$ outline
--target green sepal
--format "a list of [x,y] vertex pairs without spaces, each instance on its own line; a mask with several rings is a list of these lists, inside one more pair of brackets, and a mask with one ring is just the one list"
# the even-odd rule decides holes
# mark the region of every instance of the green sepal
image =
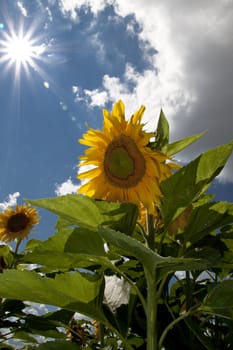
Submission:
[[163,148],[162,147],[162,152],[169,156],[176,154],[184,149],[190,145],[198,140],[205,135],[205,131],[201,133],[195,134],[174,142],[169,144],[165,144]]
[[162,110],[161,110],[158,122],[157,127],[155,134],[155,141],[149,143],[149,147],[154,150],[161,150],[168,144],[169,140],[169,125],[167,120]]

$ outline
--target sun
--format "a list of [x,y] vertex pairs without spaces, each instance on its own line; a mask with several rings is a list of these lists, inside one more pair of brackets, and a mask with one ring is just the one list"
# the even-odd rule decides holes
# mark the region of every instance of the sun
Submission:
[[34,34],[34,30],[30,27],[26,32],[22,26],[17,30],[16,30],[10,26],[9,29],[9,33],[7,30],[1,31],[2,36],[0,38],[0,65],[4,65],[5,71],[8,72],[13,67],[15,71],[15,78],[18,79],[23,69],[28,76],[30,69],[38,71],[39,67],[38,62],[43,59],[42,55],[45,50],[45,44],[40,42],[39,38]]
[[16,36],[14,37],[9,39],[5,46],[6,50],[6,55],[8,59],[17,64],[24,64],[24,65],[31,62],[36,53],[32,43],[26,37],[22,37]]

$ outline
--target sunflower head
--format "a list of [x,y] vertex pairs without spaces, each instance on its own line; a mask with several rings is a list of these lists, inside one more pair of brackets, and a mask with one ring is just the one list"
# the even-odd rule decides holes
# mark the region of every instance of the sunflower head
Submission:
[[21,207],[17,205],[15,209],[11,208],[6,209],[4,212],[0,213],[0,240],[8,242],[17,239],[19,240],[27,237],[32,228],[39,222],[39,217],[37,211],[33,208],[28,205],[23,204]]
[[97,199],[101,199],[109,201],[132,202],[138,205],[143,205],[150,213],[154,213],[154,204],[160,202],[161,191],[160,190],[160,183],[165,179],[172,174],[172,167],[171,163],[167,163],[168,157],[164,154],[155,150],[151,150],[148,146],[150,140],[154,133],[150,133],[143,130],[144,125],[141,121],[145,109],[144,105],[126,121],[124,105],[121,100],[114,104],[111,114],[107,110],[103,110],[104,121],[102,130],[89,129],[83,136],[80,143],[90,147],[85,150],[84,156],[79,157],[81,161],[79,166],[92,166],[91,170],[85,171],[79,174],[77,178],[88,181],[79,188],[78,192]]

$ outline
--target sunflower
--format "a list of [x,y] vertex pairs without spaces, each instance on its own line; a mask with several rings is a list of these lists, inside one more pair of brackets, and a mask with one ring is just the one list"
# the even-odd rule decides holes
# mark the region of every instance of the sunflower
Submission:
[[11,241],[15,239],[20,240],[28,236],[29,233],[35,224],[38,224],[39,220],[38,214],[36,210],[28,205],[23,204],[21,207],[17,205],[15,209],[11,208],[6,209],[4,212],[0,213],[0,240],[7,241]]
[[77,177],[81,180],[89,180],[79,188],[78,192],[97,199],[101,199],[109,201],[132,202],[138,205],[143,205],[150,213],[154,213],[154,204],[160,202],[161,193],[160,188],[160,183],[172,174],[172,163],[167,163],[168,157],[159,151],[151,150],[148,146],[150,140],[155,134],[143,130],[144,125],[140,122],[145,109],[144,105],[126,122],[125,115],[124,105],[122,101],[118,101],[113,107],[112,114],[103,109],[104,122],[102,130],[89,129],[78,142],[89,147],[85,151],[84,155],[80,157],[79,167],[91,165],[93,169],[79,173]]

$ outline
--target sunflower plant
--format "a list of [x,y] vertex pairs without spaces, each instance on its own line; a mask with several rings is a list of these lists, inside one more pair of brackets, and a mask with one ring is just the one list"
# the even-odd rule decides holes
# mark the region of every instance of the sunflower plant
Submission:
[[[80,141],[86,148],[80,159],[78,177],[82,182],[77,194],[27,201],[34,207],[42,208],[56,214],[58,218],[54,233],[45,241],[30,239],[21,252],[12,250],[6,245],[0,247],[0,265],[1,329],[2,345],[12,348],[6,333],[6,328],[14,340],[22,339],[18,346],[24,349],[123,349],[172,350],[186,348],[193,350],[230,349],[233,343],[233,203],[215,201],[211,191],[211,184],[223,168],[233,149],[233,142],[207,151],[185,165],[178,165],[174,158],[176,154],[202,137],[202,133],[173,142],[169,142],[169,123],[161,110],[156,131],[147,133],[142,122],[144,105],[126,121],[123,101],[118,101],[110,112],[103,110],[103,130],[88,129]],[[38,216],[32,207],[17,208],[0,214],[0,238],[8,242],[14,239],[20,242],[29,235],[31,228],[38,223]],[[47,313],[37,316],[24,312],[28,301],[49,305]],[[43,343],[38,336],[44,336]]]

